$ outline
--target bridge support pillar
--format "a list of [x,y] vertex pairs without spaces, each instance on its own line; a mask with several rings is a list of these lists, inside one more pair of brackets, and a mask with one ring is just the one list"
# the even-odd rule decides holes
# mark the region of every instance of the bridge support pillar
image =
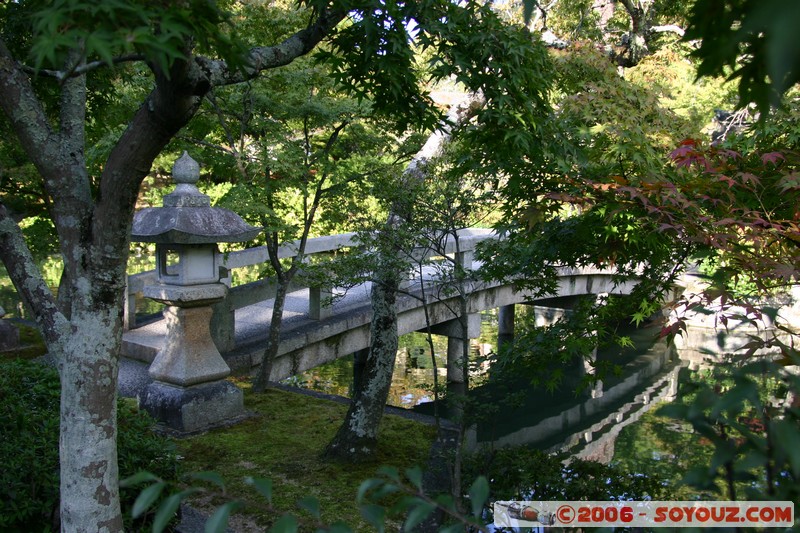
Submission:
[[468,377],[464,371],[464,356],[469,353],[469,340],[480,336],[481,316],[477,313],[470,313],[465,318],[465,324],[459,319],[454,319],[436,325],[431,328],[432,334],[444,335],[448,337],[447,354],[447,396],[455,401],[450,403],[450,417],[458,417],[464,411],[458,398],[462,398],[466,395],[468,388]]
[[568,316],[572,313],[572,310],[567,308],[533,305],[533,309],[535,320],[535,325],[538,327],[544,327],[553,325],[559,320]]
[[512,343],[514,339],[515,327],[515,305],[509,305],[498,307],[498,335],[497,340],[498,354],[503,347]]
[[[597,345],[595,347],[590,355],[583,360],[584,375],[594,375],[596,371],[597,351]],[[593,385],[588,391],[591,398],[599,398],[603,396],[603,384],[602,380],[596,380]],[[607,301],[608,297],[608,293],[599,293],[594,296],[596,306],[603,306]],[[592,337],[597,338],[597,333],[595,330],[591,335]]]
[[447,417],[451,420],[459,420],[463,419],[466,400],[469,389],[469,377],[468,368],[464,366],[470,364],[464,359],[469,352],[469,338],[465,339],[458,336],[448,336],[447,353],[446,392]]
[[[597,358],[597,348],[594,348],[591,354],[584,358],[583,365],[584,375],[594,375],[596,370],[594,366]],[[599,398],[603,396],[603,384],[602,380],[597,380],[594,384],[588,391],[591,398]]]
[[465,270],[472,270],[473,265],[474,261],[474,250],[470,250],[459,252],[455,254],[455,260],[459,267]]
[[467,382],[467,377],[464,371],[464,362],[465,344],[469,343],[458,337],[448,337],[447,352],[447,379],[448,389],[452,387],[457,389],[464,388],[460,386]]

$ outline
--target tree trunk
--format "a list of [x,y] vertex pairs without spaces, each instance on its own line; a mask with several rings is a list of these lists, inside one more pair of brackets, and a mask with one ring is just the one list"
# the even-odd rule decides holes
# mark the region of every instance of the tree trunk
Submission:
[[[369,458],[375,451],[378,429],[389,393],[398,344],[396,298],[401,276],[396,255],[399,251],[396,245],[389,245],[378,250],[381,255],[373,283],[371,295],[373,316],[370,333],[370,349],[361,380],[356,386],[350,407],[336,435],[325,450],[326,457],[353,462]],[[406,168],[403,180],[421,180],[427,176],[426,162],[439,155],[450,138],[451,132],[449,124],[464,123],[483,102],[482,95],[472,94],[451,108],[446,125],[434,132]],[[393,237],[401,224],[411,219],[411,206],[394,205],[390,211],[389,219],[383,230],[385,236]],[[383,242],[397,242],[395,238],[379,239]]]
[[[390,268],[382,268],[373,284],[371,296],[373,312],[373,319],[370,332],[370,349],[363,372],[361,383],[356,385],[352,400],[344,421],[333,440],[329,443],[325,451],[326,458],[355,462],[371,458],[374,454],[377,442],[377,434],[390,389],[398,344],[396,305],[396,295],[399,284],[399,274]],[[384,264],[395,265],[394,260],[383,261]]]
[[622,4],[631,18],[631,30],[628,36],[628,49],[626,67],[632,67],[638,64],[643,58],[649,54],[649,50],[647,44],[647,34],[649,30],[649,11],[652,1],[639,1],[635,3],[633,0],[621,0]]
[[71,322],[76,332],[64,351],[61,378],[60,468],[61,522],[62,531],[76,532],[105,531],[123,531],[118,488],[116,405],[118,345],[116,341],[121,330],[117,314],[112,310],[99,311],[95,309],[73,314]]
[[274,360],[277,355],[280,344],[280,337],[283,313],[287,291],[292,277],[285,277],[278,282],[272,313],[267,344],[257,376],[253,384],[253,391],[259,393],[265,391],[268,386]]
[[276,45],[251,49],[249,68],[230,70],[225,62],[188,56],[171,64],[169,73],[152,64],[155,87],[136,112],[104,164],[98,190],[93,195],[85,160],[86,76],[72,72],[85,50],[75,49],[65,64],[59,104],[46,111],[31,83],[31,79],[0,37],[0,108],[29,158],[42,177],[47,194],[53,199],[49,209],[57,230],[66,272],[57,303],[43,280],[20,231],[0,199],[0,255],[18,292],[32,309],[50,352],[57,360],[61,378],[61,519],[63,532],[123,531],[118,490],[116,403],[118,363],[122,332],[122,311],[131,222],[139,186],[158,154],[195,114],[203,96],[215,86],[231,85],[253,79],[262,71],[287,64],[310,51],[346,16],[346,12],[324,9],[303,28]]
[[119,503],[116,436],[116,412],[117,366],[122,325],[121,312],[124,272],[127,240],[123,233],[120,237],[115,261],[120,264],[113,270],[104,263],[113,253],[101,259],[86,246],[74,249],[75,256],[95,258],[96,264],[91,263],[75,270],[74,283],[62,288],[70,295],[68,312],[70,321],[56,307],[56,302],[37,269],[17,225],[13,223],[4,207],[0,203],[0,255],[19,292],[32,306],[52,358],[59,367],[61,386],[60,420],[60,486],[61,526],[63,531],[122,531],[122,520]]

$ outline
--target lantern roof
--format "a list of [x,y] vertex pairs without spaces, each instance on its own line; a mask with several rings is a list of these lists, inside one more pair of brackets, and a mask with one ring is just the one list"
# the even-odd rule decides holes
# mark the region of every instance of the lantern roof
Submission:
[[199,179],[199,164],[186,152],[174,163],[172,175],[176,185],[175,190],[163,198],[163,207],[144,208],[136,213],[133,220],[132,240],[136,242],[172,243],[181,244],[207,244],[219,242],[242,242],[255,238],[263,229],[247,224],[239,215],[225,208],[211,207],[209,197],[198,190],[196,184]]

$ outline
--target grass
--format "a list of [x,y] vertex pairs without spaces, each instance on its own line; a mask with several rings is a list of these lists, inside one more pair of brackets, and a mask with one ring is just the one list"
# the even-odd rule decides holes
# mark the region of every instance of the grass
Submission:
[[[347,406],[300,394],[272,389],[258,395],[245,388],[245,408],[255,413],[254,417],[232,427],[177,441],[185,472],[214,471],[222,475],[226,483],[226,495],[196,499],[193,504],[209,514],[217,506],[232,499],[242,500],[245,504],[231,524],[263,530],[285,513],[303,516],[296,502],[311,496],[319,501],[322,521],[328,524],[343,520],[357,531],[373,531],[361,517],[355,501],[358,488],[363,480],[374,477],[379,466],[390,465],[403,469],[414,465],[425,466],[435,431],[433,427],[395,416],[386,415],[381,423],[377,453],[373,460],[355,465],[330,462],[321,459],[322,451],[341,425]],[[272,479],[272,507],[244,480],[248,477]]]

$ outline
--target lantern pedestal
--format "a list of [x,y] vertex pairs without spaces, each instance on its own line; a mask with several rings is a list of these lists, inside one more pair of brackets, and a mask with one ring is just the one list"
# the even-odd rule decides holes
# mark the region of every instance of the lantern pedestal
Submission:
[[158,352],[149,369],[150,376],[156,380],[178,386],[189,386],[224,378],[230,374],[230,369],[220,354],[211,337],[209,325],[213,310],[209,307],[184,308],[171,306],[164,311],[164,316],[167,323],[167,334],[164,347]]
[[155,381],[148,385],[140,398],[141,407],[175,433],[179,435],[187,435],[218,427],[230,425],[239,421],[245,417],[242,391],[233,384],[225,380],[218,380],[189,387],[179,387],[166,383]]
[[164,346],[157,354],[149,369],[149,375],[155,380],[145,390],[140,399],[140,405],[156,419],[178,434],[189,434],[232,423],[244,416],[243,394],[237,387],[223,379],[230,374],[230,370],[215,345],[210,334],[210,322],[213,311],[210,305],[222,300],[227,292],[227,286],[218,283],[183,287],[167,286],[163,285],[147,287],[145,291],[149,297],[168,305],[164,312],[167,328],[167,335]]

